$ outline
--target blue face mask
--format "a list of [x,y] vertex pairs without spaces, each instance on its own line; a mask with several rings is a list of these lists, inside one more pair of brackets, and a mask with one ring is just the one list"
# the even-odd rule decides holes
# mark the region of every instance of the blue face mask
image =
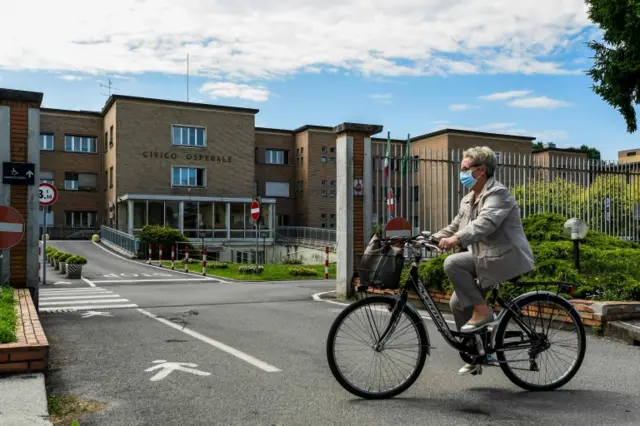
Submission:
[[471,171],[467,171],[465,172],[461,172],[460,175],[460,180],[462,184],[465,188],[470,189],[476,184],[477,180],[472,176],[472,172]]

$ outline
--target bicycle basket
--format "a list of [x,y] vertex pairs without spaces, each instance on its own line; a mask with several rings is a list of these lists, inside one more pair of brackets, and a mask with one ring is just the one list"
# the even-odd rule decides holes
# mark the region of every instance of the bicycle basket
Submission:
[[358,277],[361,284],[378,289],[390,289],[394,290],[400,288],[400,280],[404,264],[403,249],[395,247],[388,242],[382,241],[374,234],[368,245],[357,266]]

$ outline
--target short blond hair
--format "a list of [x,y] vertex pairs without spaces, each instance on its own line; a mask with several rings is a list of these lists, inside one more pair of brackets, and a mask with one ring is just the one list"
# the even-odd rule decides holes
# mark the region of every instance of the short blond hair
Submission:
[[477,146],[465,150],[463,154],[463,158],[469,158],[473,160],[474,165],[480,166],[485,165],[487,169],[487,177],[492,177],[495,171],[496,166],[497,162],[496,156],[493,150],[486,146]]

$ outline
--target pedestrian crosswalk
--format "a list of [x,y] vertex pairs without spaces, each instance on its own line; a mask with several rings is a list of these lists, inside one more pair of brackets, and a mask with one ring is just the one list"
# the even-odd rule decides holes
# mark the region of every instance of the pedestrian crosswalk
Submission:
[[82,288],[46,289],[40,289],[39,294],[39,311],[47,313],[72,312],[77,311],[122,308],[134,308],[139,306],[133,303],[117,294],[103,288],[98,287]]

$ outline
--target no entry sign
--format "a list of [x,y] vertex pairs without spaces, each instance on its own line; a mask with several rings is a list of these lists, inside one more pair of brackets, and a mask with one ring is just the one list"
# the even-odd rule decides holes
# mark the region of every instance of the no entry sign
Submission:
[[404,218],[397,217],[392,219],[386,224],[384,229],[385,233],[385,237],[410,237],[412,234],[412,228],[410,223]]
[[15,209],[9,206],[2,205],[0,208],[0,249],[10,249],[19,243],[23,237],[24,234],[25,224],[23,216]]
[[395,200],[394,197],[394,193],[392,189],[388,189],[386,197],[387,211],[389,214],[393,214],[395,210],[395,206],[394,204]]
[[250,215],[251,219],[255,222],[260,218],[260,204],[257,200],[253,200],[251,204],[250,211]]

